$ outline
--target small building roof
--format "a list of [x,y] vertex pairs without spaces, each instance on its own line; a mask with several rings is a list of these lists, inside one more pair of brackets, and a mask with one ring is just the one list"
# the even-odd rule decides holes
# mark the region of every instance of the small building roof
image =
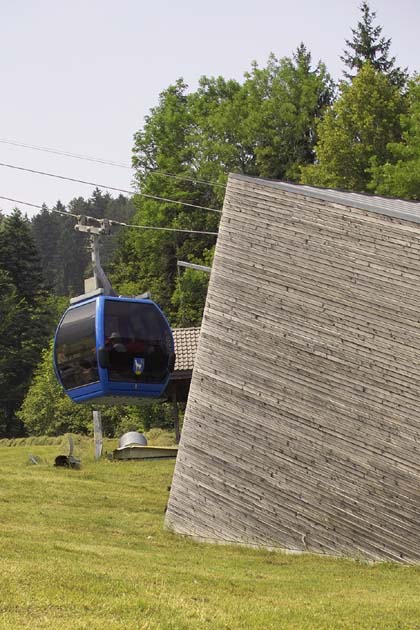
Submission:
[[200,327],[193,327],[189,328],[183,328],[173,329],[173,333],[175,348],[176,358],[174,374],[182,372],[192,372],[196,355],[200,331]]

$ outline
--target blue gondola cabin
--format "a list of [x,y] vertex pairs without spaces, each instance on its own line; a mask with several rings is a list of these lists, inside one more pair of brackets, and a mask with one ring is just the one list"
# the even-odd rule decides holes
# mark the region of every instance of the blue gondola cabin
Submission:
[[111,297],[102,295],[75,303],[64,313],[56,332],[54,347],[54,358],[56,375],[67,395],[77,403],[92,402],[115,404],[134,404],[145,398],[161,398],[166,388],[175,362],[173,337],[169,324],[159,307],[152,300]]

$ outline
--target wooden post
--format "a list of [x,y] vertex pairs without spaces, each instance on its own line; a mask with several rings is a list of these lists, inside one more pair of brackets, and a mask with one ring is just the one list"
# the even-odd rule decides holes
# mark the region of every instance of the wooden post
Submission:
[[176,393],[176,387],[174,387],[172,393],[172,405],[171,410],[172,408],[172,417],[173,417],[175,433],[176,443],[179,444],[180,440],[179,416],[178,409],[178,405]]
[[101,412],[96,410],[93,413],[94,442],[95,446],[95,459],[99,459],[102,455],[103,441],[101,414]]

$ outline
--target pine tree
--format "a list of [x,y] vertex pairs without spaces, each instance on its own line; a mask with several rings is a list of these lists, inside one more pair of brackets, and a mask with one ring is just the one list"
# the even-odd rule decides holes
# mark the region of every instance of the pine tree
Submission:
[[43,283],[42,269],[39,254],[32,236],[29,220],[21,214],[20,210],[16,210],[4,219],[0,226],[0,268],[8,272],[11,280],[16,287],[19,295],[32,304]]
[[[52,332],[52,324],[49,299],[44,289],[40,258],[31,234],[29,220],[18,211],[4,218],[0,226],[0,270],[2,274],[3,291],[6,299],[1,303],[8,311],[9,315],[3,315],[3,324],[7,326],[7,341],[4,346],[5,370],[3,374],[3,382],[0,388],[0,400],[3,429],[3,435],[9,436],[20,435],[24,430],[23,424],[17,418],[15,414],[23,399],[31,379],[32,372],[39,360],[41,352]],[[10,320],[10,311],[13,315],[9,324],[5,323]]]
[[19,353],[19,325],[21,314],[21,301],[18,296],[16,288],[12,282],[8,273],[0,267],[0,337],[2,341],[2,346],[0,356],[0,437],[7,435],[8,430],[8,426],[17,402],[14,395],[14,381],[18,376],[13,369],[16,364]]
[[[60,246],[63,224],[65,218],[56,213],[52,212],[44,205],[40,213],[36,214],[32,219],[31,224],[31,232],[40,255],[43,274],[45,285],[57,295],[62,295],[63,288],[61,280],[62,274],[60,267],[63,265],[63,258]],[[59,202],[56,207],[65,211],[64,207]]]
[[391,38],[387,39],[382,36],[382,26],[373,24],[377,14],[370,9],[368,2],[364,0],[360,6],[361,18],[355,29],[352,29],[353,40],[346,40],[347,48],[344,53],[340,58],[349,70],[343,73],[347,80],[351,80],[356,76],[351,72],[356,69],[356,75],[367,61],[370,63],[374,69],[389,76],[392,82],[399,87],[403,87],[407,80],[408,75],[407,70],[395,66],[396,57],[390,57]]

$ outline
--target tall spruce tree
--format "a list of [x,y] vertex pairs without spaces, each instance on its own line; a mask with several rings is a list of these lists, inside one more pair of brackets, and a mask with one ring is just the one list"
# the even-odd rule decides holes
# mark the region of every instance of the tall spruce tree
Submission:
[[45,345],[52,331],[50,302],[44,289],[40,258],[33,240],[28,219],[16,210],[11,215],[4,218],[0,225],[0,269],[2,273],[5,294],[7,298],[5,304],[10,304],[14,315],[9,327],[8,338],[9,346],[6,352],[6,375],[0,391],[0,399],[2,407],[3,427],[3,435],[10,436],[22,434],[24,427],[15,414],[23,399],[31,379],[32,372],[39,360],[42,349]]
[[382,26],[374,24],[376,16],[376,12],[372,11],[368,3],[364,0],[360,6],[361,16],[356,28],[352,30],[352,40],[346,40],[346,48],[344,53],[340,58],[348,69],[343,72],[346,79],[353,80],[356,75],[367,61],[370,63],[374,69],[389,76],[392,82],[399,87],[403,87],[407,80],[408,75],[407,70],[395,66],[396,57],[390,57],[391,38],[382,37]]
[[43,284],[43,279],[39,252],[31,235],[30,222],[19,210],[15,210],[11,215],[6,217],[0,225],[0,268],[8,272],[11,280],[17,289],[19,296],[32,303]]
[[[63,289],[61,280],[62,276],[62,272],[60,268],[63,264],[63,259],[60,247],[63,226],[63,222],[65,218],[56,213],[52,212],[44,204],[42,210],[31,219],[31,229],[34,240],[40,255],[41,263],[45,285],[49,289],[53,291],[55,295],[63,295]],[[59,201],[55,209],[65,211],[64,206]]]
[[22,314],[21,309],[21,301],[18,296],[16,288],[11,280],[9,275],[5,270],[0,267],[0,337],[2,341],[2,346],[0,354],[0,437],[4,437],[8,434],[8,430],[13,413],[17,403],[14,392],[15,386],[14,380],[20,376],[13,370],[17,363],[20,347],[19,338],[20,334],[19,327],[20,318]]

